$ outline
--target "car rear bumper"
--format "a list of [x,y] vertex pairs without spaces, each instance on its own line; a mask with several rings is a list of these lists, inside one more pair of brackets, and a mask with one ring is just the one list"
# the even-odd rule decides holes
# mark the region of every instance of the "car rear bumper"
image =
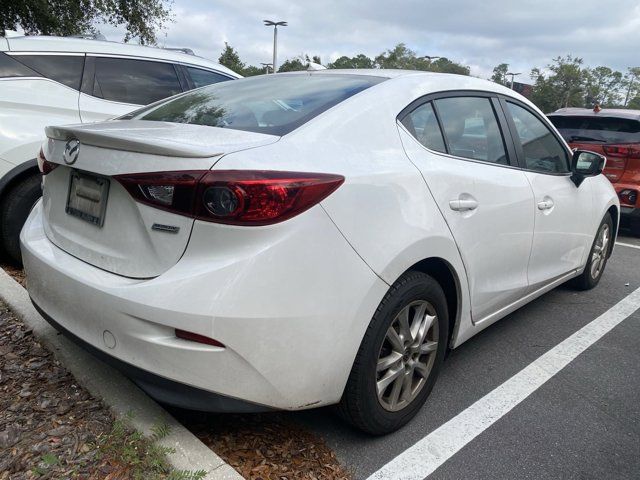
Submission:
[[[46,237],[42,224],[42,201],[30,214],[21,234],[22,254],[28,281],[28,290],[34,304],[60,327],[116,362],[150,394],[163,402],[189,407],[190,397],[199,399],[191,407],[205,410],[241,411],[269,408],[293,410],[325,405],[339,401],[361,339],[373,313],[388,286],[378,278],[350,247],[321,208],[315,208],[292,220],[286,229],[256,229],[242,237],[253,237],[245,243],[230,243],[228,249],[223,249],[220,242],[239,228],[207,225],[194,229],[189,246],[179,262],[159,277],[145,280],[125,278],[94,267],[62,251]],[[224,348],[184,340],[174,336],[176,328],[213,338],[224,344]]]
[[120,371],[136,383],[142,390],[155,399],[165,404],[187,409],[217,412],[250,413],[262,412],[272,410],[267,407],[216,394],[165,378],[122,361],[108,354],[76,336],[53,319],[32,300],[33,305],[43,318],[53,327],[72,341],[97,358]]

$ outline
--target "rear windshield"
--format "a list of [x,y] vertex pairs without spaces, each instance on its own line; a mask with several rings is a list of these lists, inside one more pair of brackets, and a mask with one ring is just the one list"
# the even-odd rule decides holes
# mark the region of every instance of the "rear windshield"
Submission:
[[329,108],[362,91],[385,80],[385,78],[371,76],[331,74],[279,74],[267,75],[215,84],[198,89],[162,103],[139,110],[121,118],[196,124],[284,136]]
[[560,116],[552,115],[548,117],[564,138],[569,142],[619,143],[629,143],[640,142],[640,121],[629,119],[610,117],[591,117],[569,116]]

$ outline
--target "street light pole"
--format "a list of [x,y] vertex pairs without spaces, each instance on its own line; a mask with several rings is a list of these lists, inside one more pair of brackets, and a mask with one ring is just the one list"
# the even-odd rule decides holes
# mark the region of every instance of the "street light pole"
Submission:
[[261,63],[261,64],[265,69],[265,73],[268,74],[269,74],[269,68],[273,66],[272,65],[271,63]]
[[508,72],[507,71],[506,76],[511,76],[510,88],[513,90],[514,84],[514,77],[521,74],[521,72],[516,73]]
[[274,33],[273,56],[273,60],[272,65],[273,73],[276,73],[277,69],[277,26],[286,26],[288,25],[286,21],[279,21],[263,20],[265,26],[274,26]]

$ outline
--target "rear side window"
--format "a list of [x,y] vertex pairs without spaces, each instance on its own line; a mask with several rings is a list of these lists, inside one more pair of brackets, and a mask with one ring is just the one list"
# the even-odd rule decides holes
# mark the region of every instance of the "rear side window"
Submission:
[[79,91],[84,62],[84,55],[80,56],[56,55],[15,55],[13,58],[29,68],[43,76]]
[[436,107],[442,126],[449,153],[456,156],[500,164],[508,164],[504,142],[495,113],[489,98],[479,97],[467,97],[461,96],[435,100]]
[[221,74],[197,68],[189,67],[185,67],[193,83],[195,88],[197,88],[216,83],[231,80],[231,78]]
[[587,117],[575,116],[562,116],[552,115],[548,117],[564,138],[569,142],[619,143],[635,143],[640,142],[640,121],[631,119],[591,116]]
[[22,63],[21,63],[5,53],[0,52],[0,78],[15,77],[33,77],[42,76]]
[[566,149],[545,124],[532,113],[520,106],[507,101],[507,108],[513,119],[523,150],[526,169],[545,173],[564,173],[569,172],[569,161]]
[[256,132],[277,135],[284,135],[292,131],[328,109],[352,96],[385,80],[381,77],[361,75],[327,74],[278,74],[260,76],[219,83],[196,90],[154,106],[134,112],[121,118],[132,118],[144,120],[194,124]]
[[408,130],[421,144],[430,149],[440,152],[446,153],[444,141],[432,104],[430,102],[422,105],[417,108],[403,118],[402,123]]
[[182,92],[181,87],[174,66],[169,63],[165,63],[141,60],[103,57],[96,57],[95,62],[95,77],[92,91],[94,96],[108,100],[132,104],[145,105]]

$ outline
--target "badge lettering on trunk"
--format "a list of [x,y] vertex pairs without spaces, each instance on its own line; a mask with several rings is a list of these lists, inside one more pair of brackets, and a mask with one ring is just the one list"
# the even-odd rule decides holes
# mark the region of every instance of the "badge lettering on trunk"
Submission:
[[152,230],[161,231],[169,233],[178,233],[180,229],[180,227],[155,223],[151,226]]
[[64,162],[68,165],[72,165],[77,161],[79,154],[79,150],[80,144],[79,140],[75,139],[70,139],[66,144],[63,154],[63,158]]

